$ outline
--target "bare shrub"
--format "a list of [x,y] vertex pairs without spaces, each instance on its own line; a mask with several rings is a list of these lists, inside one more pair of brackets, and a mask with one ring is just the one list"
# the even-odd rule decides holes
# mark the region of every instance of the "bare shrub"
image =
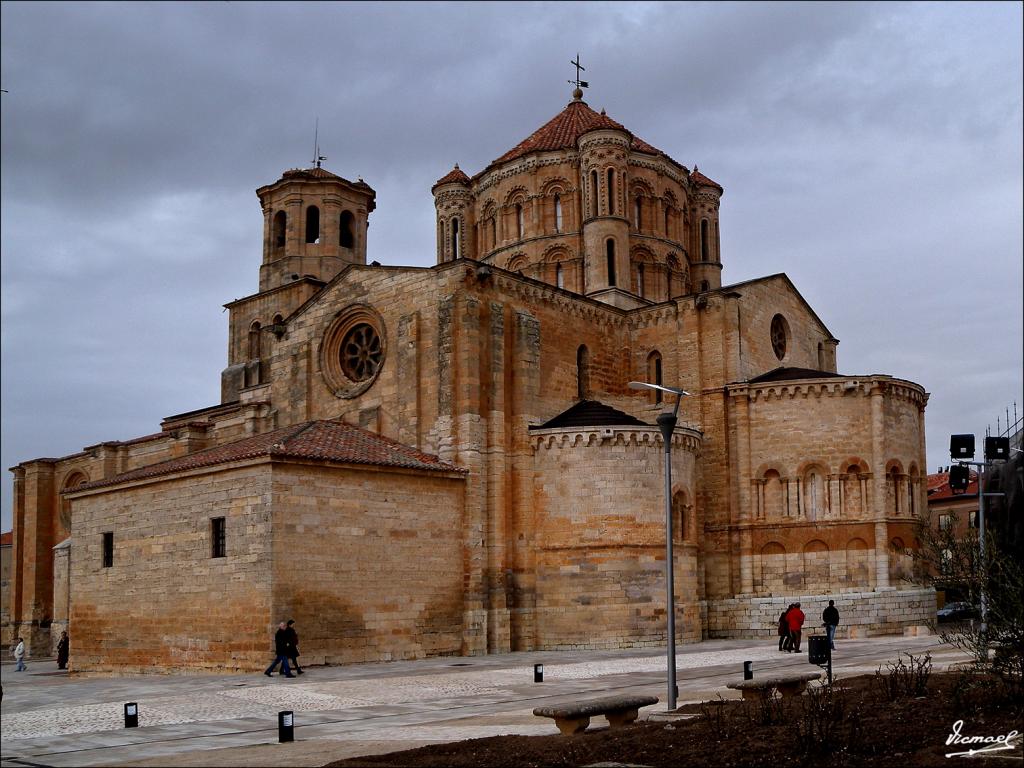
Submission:
[[796,745],[808,756],[836,755],[847,755],[858,750],[862,740],[862,720],[859,710],[853,704],[846,690],[838,686],[823,683],[808,688],[806,694],[797,699],[789,720],[789,727]]
[[932,669],[931,654],[926,652],[923,656],[916,656],[910,653],[905,654],[908,661],[904,662],[904,653],[900,654],[897,660],[886,664],[887,671],[883,673],[881,665],[875,672],[875,683],[876,689],[887,701],[894,701],[905,696],[914,697],[923,696],[927,690],[927,685]]

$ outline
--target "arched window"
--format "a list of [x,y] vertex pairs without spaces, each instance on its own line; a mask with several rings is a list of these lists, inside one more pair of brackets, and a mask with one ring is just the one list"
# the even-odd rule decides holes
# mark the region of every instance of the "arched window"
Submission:
[[607,169],[607,182],[606,186],[607,192],[607,201],[608,215],[613,215],[615,210],[614,201],[614,173],[613,169]]
[[893,467],[890,471],[889,475],[888,492],[891,504],[891,509],[893,514],[898,516],[901,512],[900,493],[900,473],[898,467]]
[[589,371],[589,351],[586,345],[581,345],[577,351],[577,378],[578,390],[577,395],[580,400],[586,399],[589,395],[590,390]]
[[607,266],[608,286],[616,286],[615,261],[615,244],[614,240],[609,238],[606,242],[606,258]]
[[674,534],[673,538],[678,541],[687,541],[691,539],[694,530],[693,521],[693,506],[689,503],[686,491],[680,490],[673,495],[672,504]]
[[309,244],[314,244],[319,242],[320,234],[320,213],[318,207],[314,206],[309,206],[306,211],[306,235],[305,242]]
[[[647,368],[647,378],[648,382],[661,386],[663,384],[662,379],[662,357],[658,351],[653,351],[648,355]],[[663,399],[663,393],[659,390],[653,390],[654,403],[661,403]]]
[[700,290],[701,292],[705,292],[709,290],[710,286],[709,287],[709,282],[706,280],[702,280],[700,283]]
[[492,215],[489,220],[490,240],[490,248],[493,249],[496,247],[496,215]]
[[261,325],[258,321],[254,321],[250,327],[248,337],[248,359],[252,361],[260,359],[260,341]]
[[564,277],[562,265],[560,263],[556,265],[555,273],[556,275],[556,284],[558,288],[564,288]]
[[454,216],[451,220],[451,251],[453,259],[457,259],[461,257],[459,219]]
[[701,261],[708,262],[708,253],[709,249],[708,236],[708,223],[707,219],[702,219],[700,227],[700,245]]
[[642,199],[639,195],[635,198],[634,211],[634,225],[637,232],[641,231],[642,211]]
[[719,224],[717,220],[715,223],[715,262],[720,261],[720,239]]
[[645,297],[645,266],[642,262],[637,265],[637,292],[640,297]]
[[591,192],[590,196],[591,204],[591,216],[595,217],[599,215],[598,206],[598,175],[596,170],[591,172]]
[[518,239],[522,240],[524,236],[524,221],[523,208],[521,204],[517,203],[515,206],[515,210],[517,230]]
[[559,194],[554,194],[554,204],[555,232],[561,232],[563,227],[563,219],[561,198]]
[[281,210],[274,215],[273,226],[273,246],[275,250],[284,248],[286,240],[287,222],[287,215],[285,211]]
[[346,210],[341,213],[339,223],[339,243],[341,247],[352,249],[354,246],[354,217],[352,213]]
[[667,204],[664,213],[664,230],[666,238],[670,237],[671,208]]
[[820,467],[811,467],[804,475],[803,481],[804,501],[804,513],[808,520],[813,521],[820,519],[824,514],[826,506],[825,474]]

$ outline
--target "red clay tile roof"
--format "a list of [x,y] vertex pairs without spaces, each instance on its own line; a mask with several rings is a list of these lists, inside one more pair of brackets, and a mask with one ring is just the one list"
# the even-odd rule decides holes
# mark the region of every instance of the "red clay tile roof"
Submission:
[[578,138],[591,130],[612,129],[623,131],[630,136],[632,149],[644,153],[663,156],[678,165],[661,151],[644,141],[634,136],[622,125],[605,114],[596,112],[581,100],[573,100],[561,112],[523,141],[491,163],[487,168],[519,158],[533,152],[576,148]]
[[709,185],[724,191],[722,186],[699,171],[695,166],[690,175],[691,181],[699,185]]
[[927,475],[927,497],[929,501],[971,497],[976,497],[978,491],[977,474],[973,469],[970,473],[971,481],[966,491],[962,493],[954,494],[949,486],[949,471]]
[[13,531],[8,531],[0,534],[0,546],[13,545]]
[[348,181],[341,177],[320,167],[305,169],[293,169],[285,171],[282,175],[282,179],[294,179],[315,180],[326,179]]
[[433,185],[432,190],[440,185],[448,183],[461,183],[470,184],[470,179],[459,167],[456,163],[454,167],[449,173],[442,177]]
[[77,486],[73,492],[155,477],[259,457],[308,459],[350,464],[374,465],[433,471],[463,471],[437,457],[339,420],[318,420],[282,428],[134,470],[109,478]]

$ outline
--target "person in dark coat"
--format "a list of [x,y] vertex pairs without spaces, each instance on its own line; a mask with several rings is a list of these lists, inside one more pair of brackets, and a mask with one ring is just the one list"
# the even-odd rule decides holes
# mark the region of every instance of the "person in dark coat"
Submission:
[[283,620],[279,625],[279,627],[275,634],[275,658],[271,665],[263,672],[267,676],[271,676],[278,663],[281,663],[282,674],[286,677],[293,678],[296,676],[291,674],[288,662],[290,653],[290,647],[288,642],[287,625]]
[[835,606],[834,600],[829,600],[828,607],[823,611],[822,618],[823,624],[825,627],[831,650],[835,650],[834,637],[839,621],[839,613]]
[[787,614],[787,621],[790,633],[792,646],[789,651],[793,652],[800,653],[801,633],[802,628],[805,618],[805,614],[801,611],[799,602],[797,602]]
[[289,650],[289,657],[293,665],[296,672],[300,675],[304,673],[300,667],[298,661],[299,652],[298,647],[298,638],[297,633],[293,626],[295,623],[293,619],[288,619],[286,626],[286,632],[288,636]]
[[69,657],[69,637],[67,631],[62,631],[57,646],[57,658],[58,668],[62,670],[67,668]]
[[787,618],[789,611],[793,609],[793,604],[791,604],[783,612],[780,617],[778,623],[779,647],[779,651],[788,651],[790,648],[790,638],[789,627]]

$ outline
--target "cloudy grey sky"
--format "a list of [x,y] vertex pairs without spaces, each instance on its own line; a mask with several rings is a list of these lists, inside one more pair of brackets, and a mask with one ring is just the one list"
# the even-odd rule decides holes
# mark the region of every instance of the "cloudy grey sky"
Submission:
[[[695,165],[725,186],[721,217],[724,283],[785,271],[839,339],[841,373],[887,373],[919,382],[932,394],[927,413],[929,470],[946,463],[949,432],[980,433],[1015,402],[1022,408],[1022,6],[1018,3],[625,4],[33,3],[2,3],[2,348],[2,468],[36,457],[64,455],[101,441],[157,432],[161,417],[217,403],[226,350],[226,301],[256,292],[263,222],[254,189],[311,160],[316,116],[327,168],[349,178],[361,176],[377,190],[378,208],[371,217],[368,257],[386,264],[430,265],[435,260],[431,184],[456,163],[473,174],[560,111],[570,98],[571,58],[580,51],[590,85],[586,100],[688,167]],[[11,479],[4,473],[2,526],[11,526]]]

